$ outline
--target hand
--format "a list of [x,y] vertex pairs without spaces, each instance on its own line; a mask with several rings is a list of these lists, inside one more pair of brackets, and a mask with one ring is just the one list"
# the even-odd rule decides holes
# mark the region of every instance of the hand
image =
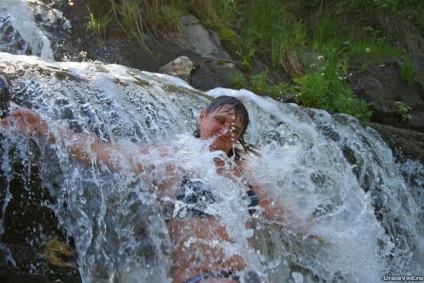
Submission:
[[11,113],[11,115],[1,120],[1,128],[6,129],[13,129],[25,134],[36,134],[42,136],[49,136],[49,129],[48,125],[45,121],[41,119],[39,115],[30,110],[16,110]]

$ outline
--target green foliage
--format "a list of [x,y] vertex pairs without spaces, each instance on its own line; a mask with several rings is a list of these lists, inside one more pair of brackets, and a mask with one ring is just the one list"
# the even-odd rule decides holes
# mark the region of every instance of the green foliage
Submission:
[[[285,93],[290,92],[290,93],[294,91],[290,85],[285,83],[273,84],[269,84],[268,71],[262,71],[262,72],[251,77],[249,80],[240,72],[235,73],[230,75],[231,80],[234,88],[239,89],[247,89],[258,94],[267,95],[274,97],[278,97],[285,94]],[[250,82],[249,86],[247,82]]]
[[201,20],[203,24],[209,27],[217,29],[221,28],[223,26],[231,27],[236,25],[237,17],[239,16],[239,12],[240,8],[236,0],[191,0],[190,1],[184,0],[178,0],[186,4],[187,8],[192,14],[196,16]]
[[260,73],[255,75],[250,78],[251,87],[252,91],[258,93],[258,94],[262,94],[264,93],[268,86],[268,76],[267,71],[264,71]]
[[287,93],[291,93],[293,91],[291,87],[288,84],[284,83],[280,83],[278,84],[272,85],[267,88],[266,90],[266,94],[271,96],[272,97],[278,97],[282,95]]
[[373,1],[367,0],[341,0],[340,2],[347,6],[350,10],[357,11],[382,11],[395,12],[401,10],[407,9],[414,8],[422,4],[422,0],[371,0]]
[[240,56],[241,58],[238,64],[238,66],[242,69],[246,71],[251,71],[252,69],[252,61],[256,50],[253,48],[252,48],[246,53],[244,53],[241,51],[236,52],[236,54]]
[[92,31],[92,35],[96,37],[100,41],[104,39],[106,35],[106,31],[109,24],[113,18],[111,11],[107,12],[106,15],[100,15],[96,17],[93,12],[92,13],[89,7],[88,7],[90,19],[86,26],[87,31],[91,30]]
[[368,40],[353,40],[349,47],[349,53],[352,55],[380,56],[401,57],[401,51],[395,48],[388,42],[387,38],[383,35],[381,30],[374,28],[370,26],[363,27],[363,35]]
[[160,9],[160,17],[158,17],[162,19],[162,23],[164,26],[173,27],[170,29],[175,29],[175,27],[178,27],[180,18],[184,13],[183,14],[184,7],[182,4],[173,2],[168,6],[162,6]]
[[401,50],[396,49],[386,42],[382,41],[374,42],[373,40],[368,42],[353,42],[349,47],[348,53],[351,55],[359,55],[368,57],[373,56],[381,57],[383,56],[387,56],[395,58],[401,58]]
[[343,33],[343,29],[341,29],[338,23],[334,17],[327,16],[323,16],[317,20],[317,23],[315,31],[314,42],[314,46],[338,46],[340,42],[343,42],[345,36]]
[[226,47],[229,52],[235,54],[241,54],[242,50],[242,45],[240,36],[234,31],[231,29],[227,27],[223,26],[221,26],[218,31],[220,40],[222,44]]
[[410,114],[409,113],[411,110],[411,108],[403,102],[397,101],[398,102],[394,102],[394,107],[395,105],[396,112],[400,117],[403,122],[407,122],[412,118]]
[[239,89],[247,89],[246,81],[247,81],[244,75],[240,72],[235,72],[237,73],[231,74],[229,76],[234,88]]
[[[253,0],[245,4],[243,12],[244,19],[241,36],[242,40],[246,46],[253,46],[258,54],[263,54],[270,57],[273,66],[279,66],[289,73],[295,75],[300,75],[301,71],[300,63],[297,58],[297,52],[292,51],[297,50],[305,44],[307,36],[305,26],[299,22],[295,15],[291,13],[281,5],[279,1],[275,0]],[[249,50],[248,47],[243,50]]]
[[407,84],[408,86],[412,86],[414,84],[415,78],[416,69],[414,63],[412,59],[408,58],[406,59],[405,59],[404,63],[401,67],[401,76]]
[[[354,98],[353,93],[346,81],[347,77],[348,56],[387,56],[400,58],[403,53],[424,53],[424,37],[421,32],[424,28],[424,0],[337,0],[333,1],[311,0],[201,0],[120,0],[95,0],[92,9],[97,13],[91,13],[87,29],[99,37],[104,37],[110,21],[115,20],[129,36],[138,40],[144,48],[144,36],[147,32],[153,35],[170,31],[180,34],[181,28],[179,20],[182,15],[192,14],[199,18],[203,25],[218,31],[221,42],[237,61],[239,66],[246,74],[232,75],[232,81],[236,87],[249,88],[258,93],[276,97],[290,90],[287,84],[270,84],[266,72],[249,76],[257,59],[266,60],[275,69],[280,69],[290,76],[296,85],[298,103],[306,106],[325,109],[332,113],[343,112],[365,120],[369,118],[368,104]],[[307,53],[314,52],[325,54],[331,50],[326,56],[327,60],[322,69],[311,69],[304,65],[302,58],[307,57]],[[406,60],[402,67],[402,78],[412,86],[415,74],[412,62]],[[364,63],[362,71],[367,67]]]
[[369,104],[355,98],[352,89],[347,85],[346,81],[348,78],[347,74],[348,62],[348,58],[338,58],[337,53],[331,51],[327,56],[326,64],[323,65],[321,69],[312,72],[300,78],[294,80],[297,85],[297,94],[295,99],[298,104],[308,107],[323,109],[331,113],[345,113],[356,117],[362,120],[368,120],[372,113],[368,110]]

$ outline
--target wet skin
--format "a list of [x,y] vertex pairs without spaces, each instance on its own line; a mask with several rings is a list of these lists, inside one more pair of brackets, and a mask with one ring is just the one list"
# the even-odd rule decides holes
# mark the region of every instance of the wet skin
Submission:
[[[212,243],[235,243],[234,239],[231,239],[226,230],[226,227],[221,224],[218,218],[210,216],[203,218],[195,218],[173,219],[167,223],[169,231],[174,243],[174,250],[173,255],[174,263],[173,276],[174,282],[181,282],[201,274],[205,274],[211,272],[219,272],[225,270],[240,270],[246,267],[243,258],[238,255],[234,255],[223,260],[225,256],[224,252],[220,246]],[[229,106],[224,105],[222,108],[208,114],[203,110],[200,114],[198,121],[200,132],[200,138],[205,140],[210,139],[211,143],[209,147],[211,151],[215,151],[219,150],[228,153],[233,147],[233,145],[240,136],[242,125],[239,118],[235,116],[234,110]],[[237,282],[233,280],[220,277],[217,278],[213,278],[204,279],[200,282]],[[218,168],[217,172],[226,176],[234,174],[236,172],[225,172],[222,168]],[[221,166],[225,163],[215,160],[216,166]]]
[[206,110],[204,110],[200,113],[198,121],[200,132],[200,139],[212,139],[212,142],[210,146],[211,151],[219,150],[223,151],[227,153],[232,149],[233,145],[239,137],[243,126],[240,121],[240,118],[235,116],[234,110],[231,109],[231,106],[224,105],[222,108],[206,115]]
[[[174,244],[173,255],[173,283],[179,283],[202,274],[213,272],[242,270],[246,265],[242,257],[238,255],[226,256],[221,244],[228,243],[234,243],[236,239],[232,239],[218,217],[210,217],[202,218],[191,218],[173,219],[167,222],[170,235]],[[211,140],[210,150],[215,151],[219,150],[228,153],[232,148],[235,141],[239,138],[242,127],[240,120],[228,105],[208,114],[203,109],[198,120],[200,132],[200,139]],[[64,129],[60,131],[62,138],[75,141],[70,148],[70,153],[75,159],[87,163],[92,162],[89,152],[96,152],[96,163],[107,165],[109,169],[118,170],[122,167],[114,163],[111,157],[120,148],[114,145],[103,143],[94,135],[84,135],[75,133],[69,130]],[[50,131],[48,124],[32,111],[24,110],[13,111],[11,116],[1,121],[2,128],[14,128],[23,133],[41,135],[55,142],[56,138]],[[173,192],[181,183],[182,177],[174,170],[174,166],[170,165],[168,169],[169,175],[156,184],[163,194],[175,199]],[[214,160],[217,167],[217,173],[234,180],[234,177],[240,177],[240,171],[235,165],[228,168],[223,160]],[[210,277],[200,282],[237,282],[230,279],[219,277]],[[136,174],[151,170],[143,164],[133,163]],[[145,150],[140,150],[139,154],[146,154]],[[190,238],[195,241],[187,242]],[[248,244],[245,249],[250,249]]]

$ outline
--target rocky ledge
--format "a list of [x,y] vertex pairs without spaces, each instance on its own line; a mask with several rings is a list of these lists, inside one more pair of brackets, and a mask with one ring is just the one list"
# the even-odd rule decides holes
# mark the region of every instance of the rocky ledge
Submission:
[[[181,34],[163,34],[152,37],[146,36],[146,45],[149,49],[143,49],[135,42],[131,42],[118,30],[111,30],[107,37],[101,43],[87,33],[85,27],[81,25],[83,19],[87,17],[87,8],[78,5],[71,6],[65,6],[63,10],[65,17],[72,23],[72,28],[67,36],[69,41],[76,44],[68,44],[72,49],[55,49],[55,58],[59,61],[69,59],[78,61],[85,60],[97,60],[106,63],[114,63],[152,72],[162,72],[178,76],[186,80],[195,88],[201,90],[209,90],[217,87],[234,88],[230,79],[231,74],[242,71],[220,43],[216,31],[205,29],[195,17],[188,15],[181,17]],[[361,99],[372,103],[372,109],[374,113],[368,125],[378,131],[392,148],[395,153],[402,153],[413,159],[424,160],[424,148],[423,144],[424,126],[424,55],[411,55],[402,59],[365,57],[359,57],[351,59],[349,68],[350,76],[349,81],[356,96]],[[288,81],[289,77],[278,70],[274,70],[268,66],[266,60],[258,60],[253,72],[259,72],[266,68],[270,71],[270,75],[275,83]],[[401,70],[406,61],[413,62],[415,73],[412,81],[406,82],[401,73]],[[292,102],[290,95],[284,95],[279,99],[286,102]],[[80,58],[83,53],[85,58]]]

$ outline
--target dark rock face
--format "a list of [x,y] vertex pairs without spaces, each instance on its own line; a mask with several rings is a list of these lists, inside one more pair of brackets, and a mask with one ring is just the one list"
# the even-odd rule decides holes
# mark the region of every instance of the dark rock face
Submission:
[[[373,62],[367,62],[360,58],[353,62],[351,70],[352,74],[352,86],[354,91],[359,98],[372,103],[374,114],[371,119],[372,122],[388,125],[395,127],[424,132],[424,57],[420,55],[414,55],[411,60],[413,63],[413,82],[409,85],[401,75],[402,69],[405,64],[403,61],[385,60],[377,60]],[[404,114],[410,115],[410,119],[402,119],[402,112],[397,105],[399,102],[406,107],[411,109]]]
[[[71,6],[64,4],[62,8],[65,17],[72,23],[71,32],[64,34],[62,26],[58,24],[56,33],[50,30],[47,36],[51,35],[50,41],[57,42],[66,36],[66,44],[58,44],[54,51],[56,61],[73,61],[96,60],[106,63],[113,63],[152,72],[158,72],[160,67],[181,56],[186,56],[195,64],[190,78],[186,79],[194,88],[205,91],[218,87],[232,88],[231,75],[241,71],[219,41],[215,32],[205,29],[195,17],[188,15],[181,18],[182,32],[183,36],[178,38],[175,34],[167,34],[151,36],[147,35],[145,39],[146,48],[142,48],[137,42],[129,40],[121,30],[112,28],[102,42],[92,35],[88,33],[84,24],[89,17],[85,4],[78,1]],[[407,61],[388,58],[352,58],[350,62],[351,85],[357,97],[373,104],[372,109],[375,113],[370,120],[373,122],[416,131],[424,132],[424,55],[411,55],[404,58],[412,63],[412,83],[408,83],[402,75],[402,69],[406,67]],[[285,77],[280,71],[269,68],[271,76],[276,84]],[[396,106],[398,102],[411,109],[404,113]],[[258,65],[267,66],[265,58],[262,62],[257,62]],[[410,115],[410,119],[403,119],[402,114]]]
[[398,160],[402,162],[406,160],[406,159],[417,160],[424,164],[424,134],[416,131],[404,129],[376,123],[363,122],[364,125],[371,127],[376,130],[389,147],[390,147]]
[[37,274],[22,274],[17,272],[13,269],[4,264],[0,264],[0,281],[4,283],[18,283],[16,282],[23,283],[45,283],[49,282],[45,276]]
[[[48,207],[56,201],[50,195],[47,188],[43,187],[39,174],[39,168],[37,162],[39,157],[38,148],[33,144],[33,158],[29,160],[20,159],[14,149],[9,149],[6,153],[4,148],[0,145],[0,153],[2,157],[8,154],[12,161],[14,174],[12,180],[8,180],[5,173],[0,168],[0,206],[7,208],[0,212],[3,228],[1,242],[8,248],[0,250],[0,282],[52,282],[57,279],[66,282],[81,282],[77,267],[76,258],[73,248],[72,239],[66,238],[66,232],[59,227],[59,221],[53,210]],[[11,256],[17,265],[13,268],[7,264],[7,259]],[[35,274],[41,270],[45,270],[44,274]],[[3,137],[0,136],[0,140],[3,145]]]

